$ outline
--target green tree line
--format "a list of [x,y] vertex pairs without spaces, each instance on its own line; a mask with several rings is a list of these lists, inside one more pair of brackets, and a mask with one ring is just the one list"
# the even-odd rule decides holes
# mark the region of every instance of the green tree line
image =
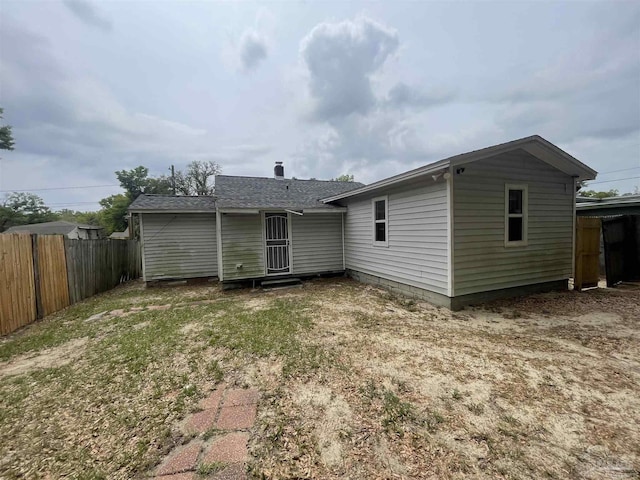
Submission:
[[222,170],[217,163],[210,161],[192,161],[184,171],[177,171],[174,177],[163,176],[155,177],[149,176],[149,169],[141,165],[133,169],[116,171],[115,174],[124,192],[106,197],[99,201],[100,210],[85,212],[68,209],[53,211],[46,205],[43,199],[34,193],[16,192],[8,194],[0,204],[0,233],[13,226],[62,220],[104,227],[107,234],[117,231],[122,231],[127,228],[127,211],[132,202],[142,193],[151,194],[206,195],[213,195],[214,189],[212,178]]

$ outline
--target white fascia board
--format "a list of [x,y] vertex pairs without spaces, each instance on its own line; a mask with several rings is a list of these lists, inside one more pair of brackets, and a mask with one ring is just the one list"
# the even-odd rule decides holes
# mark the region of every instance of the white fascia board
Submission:
[[183,214],[200,213],[215,214],[216,211],[212,209],[210,210],[188,210],[174,209],[170,210],[156,209],[153,210],[149,209],[130,209],[128,213],[143,214],[141,213],[148,214],[146,213],[157,214],[164,214],[162,213],[171,214]]
[[253,209],[231,208],[221,208],[217,210],[223,214],[227,213],[240,214],[259,214],[261,210],[257,209]]
[[394,185],[401,182],[432,173],[441,169],[466,164],[520,148],[561,171],[579,180],[592,180],[596,178],[597,172],[538,135],[534,135],[470,152],[464,153],[388,178],[354,190],[322,199],[323,204]]
[[305,214],[326,213],[342,213],[347,211],[347,207],[334,207],[336,208],[332,208],[318,209],[319,208],[313,209],[304,209],[301,211]]
[[394,185],[412,179],[434,173],[439,170],[445,170],[449,165],[448,160],[444,160],[431,164],[385,179],[373,183],[347,192],[322,199],[319,201],[326,203],[369,192]]

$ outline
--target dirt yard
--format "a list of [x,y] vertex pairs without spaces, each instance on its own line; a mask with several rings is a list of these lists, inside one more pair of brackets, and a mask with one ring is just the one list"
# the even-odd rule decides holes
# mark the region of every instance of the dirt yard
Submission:
[[640,477],[640,287],[546,294],[494,303],[456,313],[389,294],[382,290],[340,278],[307,282],[302,289],[222,292],[214,286],[145,289],[137,282],[79,304],[0,341],[0,478],[145,478],[169,450],[187,441],[176,426],[218,382],[261,390],[257,423],[250,433],[249,478],[379,479],[474,478],[636,479]]

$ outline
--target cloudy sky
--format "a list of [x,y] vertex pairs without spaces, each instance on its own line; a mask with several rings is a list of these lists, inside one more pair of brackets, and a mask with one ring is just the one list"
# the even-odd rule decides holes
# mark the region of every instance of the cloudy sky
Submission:
[[113,171],[144,165],[155,175],[166,174],[171,163],[182,169],[191,160],[215,160],[226,174],[271,176],[274,161],[284,161],[287,176],[329,178],[348,172],[366,183],[452,155],[537,133],[602,173],[592,188],[631,191],[640,184],[640,2],[274,2],[270,3],[147,1],[1,1],[0,6],[0,106],[5,108],[4,121],[14,126],[15,152],[0,152],[0,191],[29,190],[41,195],[53,208],[98,209],[97,200],[119,191]]

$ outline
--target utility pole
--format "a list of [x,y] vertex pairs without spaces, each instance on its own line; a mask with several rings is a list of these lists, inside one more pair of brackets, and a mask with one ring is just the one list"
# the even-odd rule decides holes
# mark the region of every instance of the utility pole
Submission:
[[176,193],[175,172],[174,166],[175,165],[171,165],[170,171],[171,169],[172,185],[173,194],[175,197]]

